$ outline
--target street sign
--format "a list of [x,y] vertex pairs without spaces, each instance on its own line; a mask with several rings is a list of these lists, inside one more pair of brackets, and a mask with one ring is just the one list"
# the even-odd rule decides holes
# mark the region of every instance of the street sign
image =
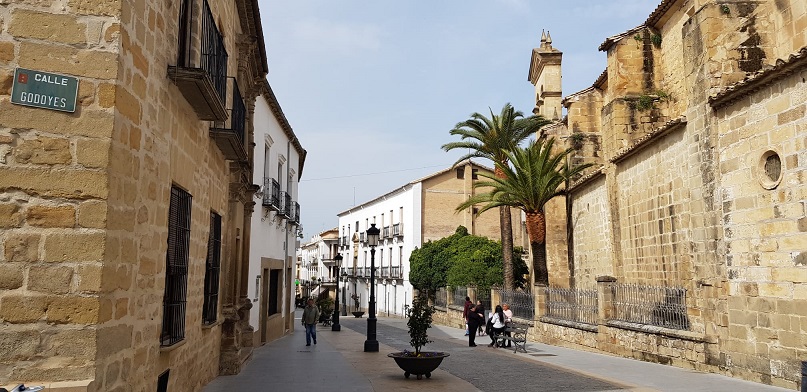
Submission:
[[78,84],[78,79],[73,77],[21,68],[16,68],[12,87],[11,102],[15,104],[68,112],[75,112]]

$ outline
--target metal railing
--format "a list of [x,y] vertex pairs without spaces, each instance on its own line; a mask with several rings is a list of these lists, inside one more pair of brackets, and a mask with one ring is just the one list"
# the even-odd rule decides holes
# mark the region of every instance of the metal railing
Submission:
[[382,238],[389,238],[390,236],[390,226],[384,226],[382,230]]
[[294,212],[292,210],[291,195],[286,192],[281,192],[281,197],[282,203],[281,214],[287,217],[288,218],[292,218]]
[[446,287],[441,287],[436,290],[435,297],[435,301],[434,305],[438,307],[446,307],[447,303]]
[[477,288],[476,293],[476,301],[480,301],[487,311],[493,311],[491,300],[491,292],[489,288]]
[[[179,45],[177,64],[182,67],[191,68],[201,68],[208,74],[221,101],[225,103],[226,93],[226,84],[228,56],[221,33],[219,32],[207,0],[203,0],[203,5],[199,19],[197,21],[194,0],[184,0],[180,6],[179,33],[178,41]],[[193,44],[198,40],[198,48]],[[194,24],[198,22],[198,27]]]
[[298,223],[300,222],[300,205],[297,201],[293,203],[294,207],[294,217],[292,220],[293,222]]
[[395,279],[399,279],[402,278],[401,272],[402,274],[401,267],[399,266],[393,266],[391,267],[390,268],[390,277]]
[[452,293],[452,305],[460,306],[464,307],[465,303],[465,299],[467,295],[467,286],[458,286],[453,288]]
[[686,289],[679,287],[651,286],[635,284],[613,284],[612,288],[614,296],[614,314],[612,319],[626,322],[650,325],[673,329],[689,330],[690,324],[687,313],[686,302]]
[[361,243],[366,243],[367,241],[367,239],[366,232],[361,232],[359,236],[360,237],[359,239]]
[[280,208],[280,187],[278,181],[274,179],[270,178],[264,178],[264,184],[262,202],[262,206],[271,206],[276,208]]
[[575,322],[593,325],[597,325],[598,311],[598,294],[596,289],[564,288],[550,287],[546,289],[546,316],[562,320]]
[[246,125],[246,108],[236,80],[232,77],[225,77],[226,85],[224,90],[231,90],[230,100],[222,99],[222,102],[225,102],[225,106],[228,113],[228,118],[223,121],[215,121],[212,128],[231,132],[236,135],[239,141],[243,144]]
[[533,320],[535,313],[535,303],[533,294],[529,292],[520,290],[510,290],[498,289],[502,304],[507,303],[513,312],[513,316],[516,317],[529,320]]
[[399,223],[397,224],[393,224],[392,227],[392,235],[395,236],[403,236],[402,225],[403,224]]

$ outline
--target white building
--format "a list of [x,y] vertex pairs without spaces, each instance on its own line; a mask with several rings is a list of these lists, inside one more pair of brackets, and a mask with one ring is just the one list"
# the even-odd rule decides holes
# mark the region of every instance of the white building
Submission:
[[262,94],[256,99],[254,113],[254,132],[255,138],[254,161],[255,166],[253,183],[261,185],[251,224],[251,243],[249,269],[249,277],[254,280],[254,286],[247,295],[253,302],[249,320],[254,332],[255,346],[280,338],[294,327],[294,274],[296,250],[298,246],[300,208],[298,194],[298,183],[302,173],[306,154],[283,113],[270,85],[266,81]]
[[338,229],[334,228],[322,232],[312,237],[310,241],[302,245],[298,251],[296,279],[298,283],[296,295],[302,298],[315,298],[335,288],[337,268],[334,263],[334,258],[338,251]]
[[[368,306],[371,262],[370,251],[366,241],[366,230],[373,224],[382,231],[375,255],[376,277],[375,283],[376,309],[378,314],[403,315],[405,306],[411,304],[413,288],[409,282],[409,258],[413,250],[422,246],[425,241],[436,240],[453,234],[458,226],[465,226],[471,234],[483,236],[496,240],[500,239],[498,209],[476,216],[473,209],[456,212],[456,206],[479,191],[472,188],[480,170],[492,173],[491,169],[470,161],[458,165],[414,181],[372,200],[339,213],[339,250],[344,258],[343,267],[347,275],[340,292],[340,303],[347,305],[348,310],[356,310],[352,297],[355,293],[360,298],[360,310],[367,310]],[[514,230],[514,242],[519,244],[522,239],[520,230]],[[519,211],[513,211],[513,222],[520,222]]]

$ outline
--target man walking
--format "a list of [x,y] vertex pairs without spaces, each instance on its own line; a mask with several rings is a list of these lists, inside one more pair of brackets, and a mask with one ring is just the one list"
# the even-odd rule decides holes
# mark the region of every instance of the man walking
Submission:
[[317,345],[316,332],[316,324],[318,321],[320,313],[318,308],[314,304],[313,299],[308,299],[307,304],[303,311],[302,318],[302,323],[305,328],[306,336],[306,346],[310,346],[313,337],[313,343]]

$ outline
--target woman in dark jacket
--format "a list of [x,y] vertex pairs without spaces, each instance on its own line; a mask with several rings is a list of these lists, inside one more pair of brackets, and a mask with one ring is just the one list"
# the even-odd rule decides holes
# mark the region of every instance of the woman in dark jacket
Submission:
[[468,328],[471,333],[469,333],[469,347],[476,347],[475,340],[476,335],[475,331],[481,326],[485,324],[484,313],[484,307],[481,305],[476,305],[469,310],[468,317]]

